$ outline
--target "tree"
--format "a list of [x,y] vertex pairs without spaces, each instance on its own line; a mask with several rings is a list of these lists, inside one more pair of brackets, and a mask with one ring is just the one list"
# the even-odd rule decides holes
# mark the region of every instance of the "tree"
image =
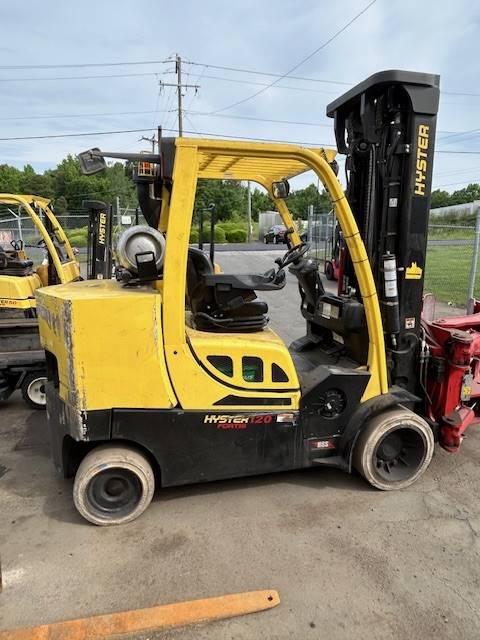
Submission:
[[327,213],[332,207],[329,196],[324,190],[320,192],[315,184],[312,183],[305,188],[293,191],[288,198],[287,203],[289,209],[293,217],[297,219],[307,219],[309,206],[313,205],[315,212],[320,213],[322,212]]
[[258,220],[259,213],[274,210],[274,205],[268,195],[257,188],[254,188],[251,195],[252,215],[252,219],[257,222]]
[[20,185],[21,171],[17,169],[6,164],[2,164],[0,167],[0,193],[20,193]]
[[450,193],[438,189],[432,192],[431,201],[431,209],[447,206],[450,204]]
[[63,196],[59,196],[59,197],[55,199],[54,204],[55,209],[55,213],[59,215],[64,214],[68,212],[68,203],[65,197]]
[[247,199],[246,188],[242,186],[240,182],[236,181],[230,181],[202,179],[198,180],[194,210],[196,217],[200,210],[208,208],[211,203],[215,204],[215,214],[217,220],[227,220],[244,218],[247,205]]
[[25,194],[29,194],[41,196],[48,198],[52,198],[55,193],[55,188],[54,181],[50,175],[46,173],[42,174],[37,174],[31,165],[25,165],[23,172],[20,174],[19,187],[18,192]]
[[454,191],[452,194],[438,189],[432,192],[431,203],[431,208],[433,209],[441,207],[461,204],[470,202],[480,199],[480,184],[476,183],[472,183],[462,189]]

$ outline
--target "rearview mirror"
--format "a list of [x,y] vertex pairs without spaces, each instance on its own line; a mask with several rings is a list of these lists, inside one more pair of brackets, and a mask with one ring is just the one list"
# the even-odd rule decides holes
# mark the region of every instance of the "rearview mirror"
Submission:
[[272,183],[272,191],[274,198],[279,199],[286,199],[290,192],[290,185],[287,179]]
[[82,174],[87,175],[91,175],[100,172],[106,168],[106,164],[105,159],[101,156],[97,154],[101,153],[100,148],[95,148],[82,152],[77,156],[79,161]]

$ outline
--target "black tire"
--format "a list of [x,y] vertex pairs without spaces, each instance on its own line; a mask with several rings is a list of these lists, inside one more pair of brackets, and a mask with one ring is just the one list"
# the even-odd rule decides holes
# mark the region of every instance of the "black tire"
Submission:
[[46,384],[47,380],[45,371],[39,371],[32,373],[26,375],[22,383],[21,388],[22,397],[28,406],[34,409],[46,409]]
[[277,237],[275,234],[273,237],[273,244],[277,244],[278,242]]
[[325,263],[324,272],[327,280],[332,281],[335,279],[334,274],[334,270],[333,265],[331,261],[326,261]]
[[268,239],[266,235],[265,234],[263,240],[264,244],[268,244]]
[[86,455],[79,466],[74,480],[73,497],[76,508],[85,519],[94,524],[102,526],[122,524],[132,521],[141,515],[151,502],[155,487],[154,475],[151,464],[143,454],[132,448],[117,444],[99,446]]
[[353,452],[353,465],[362,476],[373,486],[381,490],[392,490],[406,488],[415,482],[426,470],[432,458],[434,447],[434,439],[431,427],[419,416],[404,408],[398,408],[383,413],[372,418],[359,436]]

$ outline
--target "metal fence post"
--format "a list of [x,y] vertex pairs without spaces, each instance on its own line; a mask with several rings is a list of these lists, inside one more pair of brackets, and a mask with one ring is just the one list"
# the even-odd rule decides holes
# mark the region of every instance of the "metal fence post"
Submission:
[[22,223],[21,218],[21,208],[19,207],[18,206],[17,222],[19,237],[20,241],[23,243]]
[[313,205],[309,205],[308,208],[307,229],[307,241],[310,245],[312,244],[313,226]]
[[474,243],[471,266],[470,270],[468,291],[467,298],[467,313],[469,314],[473,313],[474,305],[474,296],[478,257],[480,245],[480,201],[476,201],[473,203],[476,210],[476,217],[475,236]]

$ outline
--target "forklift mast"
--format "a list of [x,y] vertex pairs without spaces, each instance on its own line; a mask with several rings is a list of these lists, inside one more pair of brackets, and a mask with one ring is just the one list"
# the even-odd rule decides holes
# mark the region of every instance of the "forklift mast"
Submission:
[[[377,287],[382,313],[391,385],[398,384],[415,393],[418,384],[414,375],[421,339],[421,314],[436,123],[439,100],[439,76],[405,71],[385,71],[373,75],[327,106],[327,115],[333,118],[338,151],[346,156],[347,196],[366,248]],[[339,293],[359,298],[359,289],[351,259],[347,254]]]
[[87,279],[110,279],[112,275],[112,212],[111,205],[101,201],[85,200],[82,204],[83,208],[87,209],[89,213],[88,236]]

